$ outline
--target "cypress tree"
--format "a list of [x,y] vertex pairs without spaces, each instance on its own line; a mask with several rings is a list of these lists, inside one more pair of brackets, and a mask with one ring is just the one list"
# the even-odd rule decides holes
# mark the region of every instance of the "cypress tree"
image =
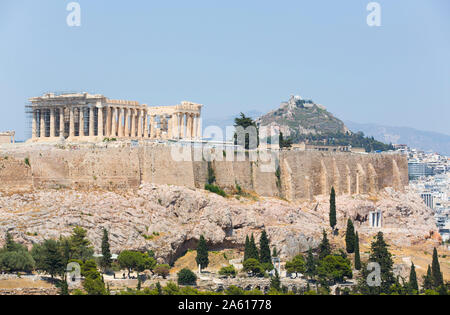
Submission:
[[411,289],[416,291],[416,293],[419,291],[416,272],[415,270],[415,266],[414,263],[412,263],[410,272],[409,285],[409,286]]
[[244,261],[248,260],[250,256],[250,243],[248,235],[246,237],[244,251]]
[[347,253],[354,253],[355,251],[355,232],[353,223],[351,219],[348,219],[347,225],[346,238],[345,236],[346,243],[346,247]]
[[444,284],[443,280],[443,276],[440,270],[440,265],[439,263],[437,250],[435,247],[433,253],[433,258],[432,263],[431,270],[433,285],[434,288],[437,288]]
[[112,257],[110,249],[109,239],[108,235],[108,231],[105,229],[103,229],[103,236],[101,246],[102,253],[101,264],[102,268],[105,270],[110,267],[111,267],[112,261],[111,257]]
[[200,268],[201,269],[207,268],[209,264],[208,251],[206,241],[203,235],[202,236],[201,234],[200,239],[197,249],[197,254],[196,261]]
[[263,263],[272,263],[269,242],[266,231],[264,230],[263,229],[260,240],[260,262]]
[[274,290],[278,292],[281,292],[282,288],[281,287],[281,281],[277,270],[275,268],[275,276],[272,276],[270,282],[270,287],[273,291]]
[[14,251],[15,247],[15,243],[12,236],[8,231],[6,234],[6,238],[5,247],[6,251]]
[[321,243],[319,246],[319,259],[321,260],[327,256],[329,256],[331,253],[331,247],[327,237],[327,234],[325,230],[323,230],[323,238]]
[[355,239],[355,269],[357,270],[361,270],[360,250],[359,245],[359,237],[358,232],[356,232]]
[[423,279],[424,279],[423,284],[423,290],[429,290],[433,289],[433,286],[432,273],[430,265],[428,265],[427,273],[426,274]]
[[306,263],[305,273],[309,278],[313,278],[315,275],[315,262],[311,247],[310,249],[309,247]]
[[330,209],[329,216],[330,226],[334,229],[337,223],[336,214],[336,204],[335,197],[336,199],[335,191],[334,187],[332,187],[330,195]]
[[388,246],[384,240],[383,232],[379,232],[376,237],[375,241],[371,245],[371,253],[369,258],[370,262],[375,262],[379,264],[381,268],[381,284],[380,293],[390,294],[390,290],[391,286],[395,284],[396,280],[393,273],[393,264],[392,256],[388,249]]
[[255,242],[254,235],[252,234],[250,239],[249,248],[249,259],[252,258],[258,260],[259,260],[259,255],[257,247]]
[[278,254],[277,249],[278,248],[274,247],[272,253],[272,257],[278,257]]

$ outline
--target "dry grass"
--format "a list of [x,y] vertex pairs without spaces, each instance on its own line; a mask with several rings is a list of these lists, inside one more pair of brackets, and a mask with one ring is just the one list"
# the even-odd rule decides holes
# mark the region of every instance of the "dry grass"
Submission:
[[28,288],[52,288],[55,287],[51,284],[45,281],[39,280],[35,281],[28,279],[12,279],[8,280],[0,280],[0,289],[7,289]]
[[[238,251],[234,250],[225,250],[219,252],[209,251],[209,265],[206,271],[214,272],[218,272],[223,266],[229,266],[229,260],[234,259],[240,257]],[[195,260],[197,253],[196,251],[188,251],[185,256],[181,257],[176,261],[174,266],[171,270],[171,274],[175,274],[182,269],[186,268],[197,271],[198,267]]]

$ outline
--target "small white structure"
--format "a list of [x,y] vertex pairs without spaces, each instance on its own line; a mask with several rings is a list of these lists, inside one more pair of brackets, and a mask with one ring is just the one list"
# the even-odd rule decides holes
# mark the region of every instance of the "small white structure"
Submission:
[[370,212],[369,215],[369,221],[370,227],[375,228],[381,228],[382,226],[382,211],[380,210],[376,210],[378,211]]

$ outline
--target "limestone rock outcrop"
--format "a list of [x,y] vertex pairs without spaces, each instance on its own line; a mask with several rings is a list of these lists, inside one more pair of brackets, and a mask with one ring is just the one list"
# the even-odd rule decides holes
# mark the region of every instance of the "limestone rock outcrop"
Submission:
[[[242,248],[247,234],[255,233],[257,240],[262,229],[266,229],[272,245],[277,247],[283,258],[290,257],[317,245],[320,240],[322,231],[328,227],[328,196],[318,196],[313,200],[289,202],[274,198],[246,199],[224,198],[206,191],[166,185],[143,184],[139,189],[123,192],[60,190],[47,190],[11,195],[0,195],[0,236],[2,240],[8,230],[17,241],[30,245],[63,235],[68,236],[76,225],[88,229],[88,236],[99,253],[103,227],[110,231],[110,240],[113,252],[129,249],[145,250],[153,249],[160,261],[172,262],[189,249],[195,248],[201,233],[205,236],[211,249]],[[338,223],[337,228],[344,232],[347,218],[352,218],[359,233],[366,237],[375,235],[380,230],[384,232],[388,241],[400,245],[417,244],[431,238],[436,231],[432,211],[425,206],[419,197],[408,191],[403,193],[385,189],[377,197],[341,195],[337,199]],[[368,214],[376,209],[383,212],[383,227],[379,230],[369,227]]]

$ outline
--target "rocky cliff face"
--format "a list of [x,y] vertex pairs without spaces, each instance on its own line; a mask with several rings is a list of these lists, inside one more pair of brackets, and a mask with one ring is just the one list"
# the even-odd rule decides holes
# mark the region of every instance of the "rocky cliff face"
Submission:
[[256,121],[262,126],[278,126],[285,136],[291,136],[309,134],[346,133],[348,130],[344,123],[327,111],[325,107],[319,104],[315,104],[314,102],[305,100],[298,96],[292,96],[289,101],[281,104],[280,108],[276,109],[261,117]]
[[[30,245],[48,238],[57,238],[61,235],[69,235],[74,226],[80,226],[88,230],[88,236],[99,252],[103,227],[110,231],[110,239],[113,251],[118,252],[125,249],[154,250],[161,261],[172,262],[188,249],[195,248],[200,235],[205,235],[211,249],[242,248],[247,234],[254,233],[258,239],[262,229],[266,229],[272,244],[280,250],[282,257],[290,257],[317,245],[320,240],[322,229],[328,229],[328,196],[318,196],[312,201],[290,203],[274,198],[262,198],[258,201],[230,198],[226,199],[204,191],[175,186],[144,184],[138,190],[122,193],[101,191],[47,190],[21,194],[0,196],[0,237],[4,237],[6,231],[10,231],[16,240]],[[348,216],[355,220],[357,229],[364,238],[374,235],[379,231],[369,227],[368,214],[377,208],[383,212],[383,230],[388,241],[400,245],[421,244],[431,240],[436,234],[432,211],[424,206],[419,197],[409,192],[401,193],[386,189],[375,197],[342,195],[337,198],[338,228],[343,234]]]

